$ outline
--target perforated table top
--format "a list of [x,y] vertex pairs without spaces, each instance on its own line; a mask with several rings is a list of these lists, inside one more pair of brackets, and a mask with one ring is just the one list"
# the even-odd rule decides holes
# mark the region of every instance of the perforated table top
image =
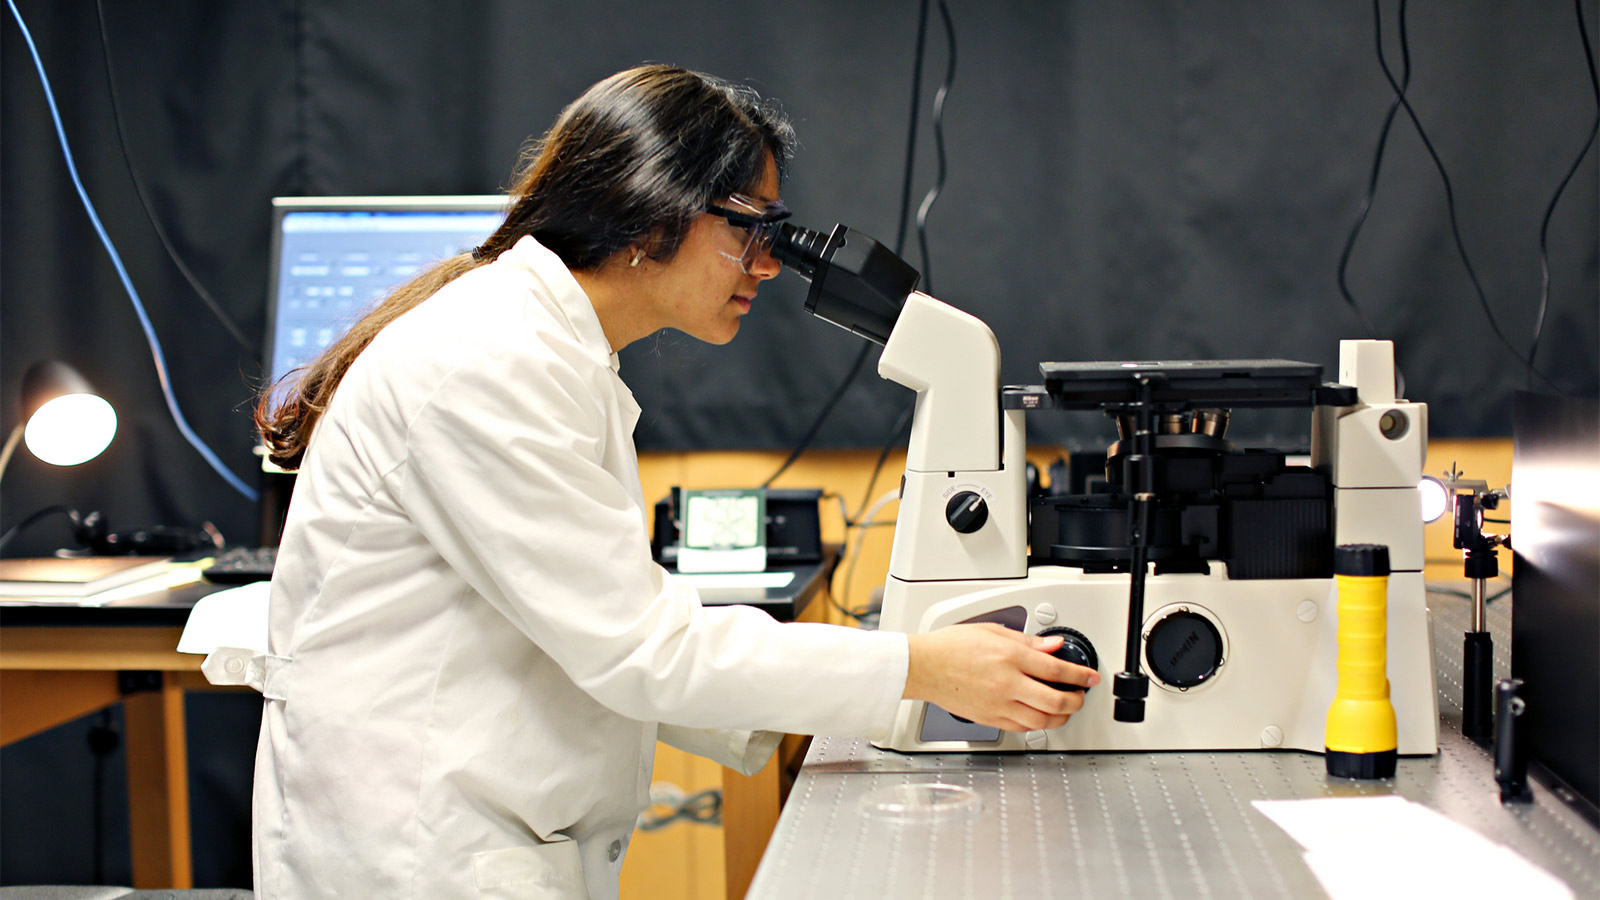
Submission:
[[[1284,751],[1061,754],[903,754],[878,750],[863,740],[816,738],[753,882],[747,900],[926,898],[1296,898],[1326,896],[1292,839],[1250,804],[1254,800],[1397,794],[1435,809],[1512,849],[1565,882],[1577,897],[1600,897],[1600,832],[1536,782],[1533,803],[1501,806],[1490,753],[1462,737],[1459,725],[1462,634],[1468,623],[1466,601],[1436,593],[1429,595],[1442,719],[1440,752],[1436,757],[1402,758],[1391,780],[1360,782],[1329,778],[1321,755]],[[976,811],[955,810],[923,821],[885,819],[865,811],[896,785],[938,784],[968,787],[982,800]],[[1509,675],[1509,610],[1504,602],[1490,606],[1497,679]]]

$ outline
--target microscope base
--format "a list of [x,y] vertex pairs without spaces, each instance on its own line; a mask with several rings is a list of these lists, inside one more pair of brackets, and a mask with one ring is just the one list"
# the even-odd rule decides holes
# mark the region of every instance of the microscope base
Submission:
[[[1110,682],[1125,656],[1129,578],[1127,574],[1092,574],[1068,567],[1034,566],[1025,578],[975,581],[908,582],[891,577],[885,590],[883,624],[885,630],[923,632],[963,622],[990,621],[1032,634],[1056,625],[1076,630],[1094,644],[1103,684],[1087,693],[1084,708],[1060,729],[1019,734],[962,722],[935,705],[917,701],[901,702],[890,736],[879,747],[909,752],[1214,750],[1291,749],[1323,753],[1325,720],[1337,686],[1336,597],[1332,579],[1229,580],[1217,565],[1211,574],[1150,575],[1146,581],[1143,671],[1151,676],[1145,722],[1115,722]],[[1397,717],[1400,755],[1432,755],[1438,748],[1438,712],[1424,584],[1421,572],[1394,572],[1389,581],[1387,673]]]

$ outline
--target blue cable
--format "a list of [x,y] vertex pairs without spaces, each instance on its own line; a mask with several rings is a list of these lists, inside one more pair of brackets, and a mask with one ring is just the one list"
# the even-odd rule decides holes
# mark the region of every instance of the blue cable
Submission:
[[258,493],[224,466],[215,454],[193,431],[182,414],[173,395],[161,346],[143,305],[80,180],[51,88],[41,59],[31,35],[20,14],[14,0],[7,0],[8,6],[21,31],[38,72],[70,176],[85,210],[111,261],[133,305],[150,347],[163,396],[178,430],[215,471],[237,491],[252,502],[258,501]]

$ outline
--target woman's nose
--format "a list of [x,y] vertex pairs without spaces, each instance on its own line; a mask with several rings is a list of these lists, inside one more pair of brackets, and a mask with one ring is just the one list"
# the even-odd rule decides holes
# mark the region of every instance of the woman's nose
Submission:
[[748,273],[763,280],[774,278],[782,271],[782,264],[773,257],[769,249],[761,253],[752,263]]

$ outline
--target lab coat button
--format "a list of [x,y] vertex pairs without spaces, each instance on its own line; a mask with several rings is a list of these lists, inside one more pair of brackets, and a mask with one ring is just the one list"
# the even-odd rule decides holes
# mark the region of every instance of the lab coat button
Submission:
[[227,673],[233,675],[237,675],[243,672],[245,668],[245,661],[237,656],[231,656],[225,659],[224,668]]
[[620,840],[614,840],[609,846],[607,852],[608,860],[612,862],[617,861],[621,854],[622,845]]

